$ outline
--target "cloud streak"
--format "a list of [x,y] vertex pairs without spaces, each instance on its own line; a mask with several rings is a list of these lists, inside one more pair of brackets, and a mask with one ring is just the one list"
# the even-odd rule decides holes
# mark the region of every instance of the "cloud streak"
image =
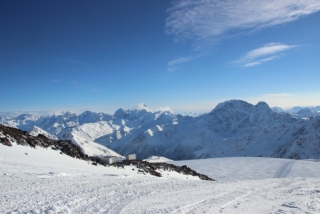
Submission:
[[280,93],[276,94],[264,94],[260,96],[267,97],[286,97],[293,96],[293,94],[287,93]]
[[188,57],[182,57],[169,61],[167,65],[168,66],[168,70],[171,71],[175,71],[178,65],[184,63],[189,62],[187,61],[191,61],[199,57],[200,56],[190,56]]
[[274,60],[275,59],[280,58],[277,56],[273,56],[271,57],[270,57],[258,60],[253,62],[249,62],[245,64],[244,63],[244,67],[251,67],[259,65],[265,62]]
[[250,32],[264,28],[273,26],[293,21],[305,15],[311,14],[320,10],[320,0],[286,0],[282,1],[274,0],[262,0],[260,1],[252,0],[178,0],[173,3],[172,7],[168,9],[168,16],[166,20],[165,32],[169,35],[173,35],[175,41],[185,41],[190,40],[199,44],[214,44],[226,38],[237,35],[241,32]]
[[243,98],[245,100],[251,103],[256,103],[260,101],[264,101],[268,103],[270,107],[271,106],[291,107],[294,106],[315,106],[319,105],[320,95],[318,91],[316,92],[292,93],[288,93],[268,94],[264,94],[253,97],[249,97]]
[[270,43],[258,48],[250,51],[243,56],[239,59],[230,63],[240,66],[247,67],[251,67],[259,65],[266,62],[274,60],[280,58],[279,54],[285,51],[298,47],[297,45],[290,45],[278,43]]

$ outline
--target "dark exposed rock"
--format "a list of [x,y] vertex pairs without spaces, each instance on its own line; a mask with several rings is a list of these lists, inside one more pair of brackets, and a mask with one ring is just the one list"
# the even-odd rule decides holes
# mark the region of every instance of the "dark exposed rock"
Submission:
[[12,146],[12,144],[8,138],[0,138],[0,142],[5,145],[8,146]]
[[112,164],[111,166],[114,166],[119,168],[123,168],[124,166],[128,166],[133,165],[140,169],[138,171],[142,173],[146,173],[159,177],[163,176],[158,172],[155,170],[174,171],[175,171],[181,174],[196,176],[197,176],[202,180],[208,180],[213,181],[215,180],[207,176],[196,172],[185,165],[181,166],[177,166],[172,164],[164,163],[151,163],[146,161],[136,160],[131,160],[129,161],[125,160],[125,161]]
[[15,142],[19,145],[35,147],[38,146],[46,148],[50,147],[55,150],[59,150],[63,153],[68,155],[74,158],[77,158],[85,160],[90,160],[90,157],[82,152],[82,151],[79,147],[75,145],[69,140],[52,140],[41,134],[37,136],[33,136],[24,131],[15,128],[9,127],[3,126],[5,125],[0,124],[0,143],[1,143],[7,146],[12,146],[12,143]]

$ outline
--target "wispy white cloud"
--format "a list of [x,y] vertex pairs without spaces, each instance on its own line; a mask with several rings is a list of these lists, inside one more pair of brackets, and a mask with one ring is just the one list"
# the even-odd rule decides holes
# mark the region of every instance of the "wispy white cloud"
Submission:
[[244,64],[244,67],[252,67],[258,65],[259,65],[265,62],[274,60],[275,59],[280,58],[277,56],[273,56],[271,57],[270,57],[258,60],[258,61],[251,62]]
[[285,0],[281,1],[277,0],[222,0],[178,0],[173,3],[172,7],[168,9],[168,16],[166,20],[166,25],[165,32],[169,35],[173,35],[176,41],[182,41],[191,40],[198,42],[213,43],[220,41],[224,38],[229,36],[233,36],[237,34],[241,31],[251,32],[263,28],[277,25],[289,22],[297,19],[305,15],[311,14],[320,10],[320,0]]
[[260,101],[264,101],[268,103],[270,107],[271,106],[289,107],[298,106],[318,106],[319,104],[320,96],[320,92],[316,91],[316,92],[293,93],[286,93],[266,94],[258,95],[253,97],[249,97],[241,98],[251,103],[256,103]]
[[187,57],[182,57],[169,61],[167,65],[168,65],[168,70],[171,71],[175,71],[177,67],[176,66],[182,63],[184,63],[190,61],[191,61],[197,58],[199,56],[191,56]]
[[259,48],[252,50],[248,52],[243,56],[237,60],[230,63],[235,64],[241,66],[248,67],[252,67],[270,61],[280,58],[279,54],[290,49],[292,49],[298,47],[297,45],[289,45],[278,43],[270,43],[268,44],[263,46]]
[[182,57],[177,59],[176,59],[168,62],[168,66],[171,67],[181,63],[187,62],[193,59],[190,57]]
[[163,107],[159,107],[154,110],[155,111],[166,111],[172,113],[173,113],[173,112],[169,106],[165,106]]
[[264,94],[259,96],[268,97],[287,97],[292,96],[295,94],[285,93],[280,93],[276,94]]
[[264,46],[250,51],[246,54],[245,58],[249,58],[248,59],[252,58],[256,58],[263,57],[267,55],[275,54],[286,50],[291,49],[298,46],[294,45],[289,45],[278,43],[270,43]]
[[[165,33],[174,37],[174,41],[180,42],[191,41],[196,51],[203,50],[204,48],[209,47],[229,38],[243,34],[247,34],[265,28],[293,21],[298,19],[303,16],[314,13],[320,10],[320,0],[258,0],[176,0],[168,10],[168,14],[165,27]],[[264,55],[269,55],[286,49],[291,47],[278,45],[276,46],[264,47],[251,52],[253,58]],[[168,71],[175,70],[175,65],[190,61],[190,58],[179,58],[168,63]],[[276,59],[277,57],[269,58],[248,62],[243,66],[250,67],[269,61]]]

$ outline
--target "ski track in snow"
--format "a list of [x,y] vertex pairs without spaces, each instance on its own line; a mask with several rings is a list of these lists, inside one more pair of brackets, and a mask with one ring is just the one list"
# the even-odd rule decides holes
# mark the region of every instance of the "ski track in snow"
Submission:
[[294,165],[295,161],[288,161],[290,162],[283,163],[278,169],[275,173],[273,177],[274,178],[284,178],[286,177],[290,174],[292,166]]
[[[262,177],[258,179],[250,179],[250,175],[246,179],[241,175],[216,182],[171,178],[166,179],[132,174],[138,170],[115,170],[111,167],[92,166],[83,161],[70,158],[55,151],[40,149],[34,149],[21,147],[9,148],[2,146],[0,150],[0,164],[1,168],[0,175],[0,213],[112,213],[172,213],[176,214],[181,213],[241,213],[270,213],[274,214],[287,213],[304,213],[313,214],[320,213],[320,177],[288,177],[297,172],[305,172],[312,169],[315,174],[320,170],[319,164],[314,162],[287,161],[276,159],[256,159],[259,160],[269,160],[268,165],[274,166],[274,171],[269,175],[281,178]],[[242,158],[237,167],[238,169],[250,167],[251,158]],[[228,159],[212,159],[211,161],[220,161],[221,169],[233,171],[235,169],[227,169]],[[207,160],[200,160],[202,167],[208,168],[208,165],[214,163]],[[250,172],[246,169],[245,173],[256,173],[256,167]],[[16,154],[13,149],[20,149]],[[227,164],[223,169],[222,163]],[[28,155],[23,151],[27,149]]]
[[252,192],[249,192],[245,194],[240,196],[240,197],[237,198],[221,206],[222,209],[232,203],[250,194]]
[[[256,182],[253,185],[248,182],[220,183],[187,181],[176,180],[172,181],[147,178],[138,179],[132,178],[114,178],[101,175],[95,175],[84,179],[81,177],[76,177],[69,179],[64,178],[51,180],[48,178],[34,184],[24,186],[27,182],[23,186],[24,191],[11,191],[7,189],[4,190],[6,200],[2,200],[5,207],[9,200],[13,202],[11,210],[6,210],[10,213],[19,213],[23,212],[34,213],[142,213],[140,212],[150,213],[250,213],[250,210],[258,210],[260,206],[266,206],[266,208],[279,207],[270,213],[285,213],[287,212],[298,213],[305,211],[312,213],[320,211],[316,200],[312,200],[316,195],[317,192],[307,191],[306,196],[309,200],[307,204],[297,202],[295,197],[290,197],[291,194],[302,193],[301,189],[301,185],[306,180],[285,180],[279,184],[273,179]],[[269,188],[273,189],[273,194],[270,196],[268,201],[264,201],[265,193]],[[268,205],[262,205],[262,202],[269,202]],[[229,191],[221,192],[226,189]],[[317,198],[319,201],[319,194]]]
[[316,213],[320,212],[319,202],[320,198],[319,179],[304,179],[300,178],[292,179],[269,179],[254,181],[221,182],[193,181],[173,179],[141,178],[114,176],[107,174],[79,175],[44,177],[40,178],[33,174],[27,175],[15,172],[14,176],[1,175],[1,191],[2,195],[0,213],[7,213],[206,213],[300,213],[304,212],[311,213]]
[[218,194],[211,198],[203,200],[190,204],[187,205],[179,208],[179,209],[173,211],[172,214],[177,212],[179,211],[184,212],[191,211],[193,207],[200,206],[200,204],[204,203],[205,201],[206,203],[215,198],[226,193],[227,192],[225,192]]

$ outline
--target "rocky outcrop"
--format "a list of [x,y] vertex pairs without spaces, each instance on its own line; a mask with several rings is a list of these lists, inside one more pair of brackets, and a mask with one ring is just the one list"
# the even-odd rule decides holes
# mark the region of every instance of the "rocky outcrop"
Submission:
[[177,166],[172,164],[166,163],[151,163],[146,161],[136,160],[132,160],[130,161],[126,161],[115,163],[109,166],[122,167],[132,165],[137,167],[139,170],[139,172],[153,175],[158,177],[162,177],[161,173],[156,170],[169,171],[174,171],[181,174],[188,175],[196,176],[200,178],[202,180],[214,181],[215,180],[207,176],[196,172],[185,165],[181,166]]
[[28,146],[30,146],[34,148],[38,146],[46,148],[50,147],[55,150],[59,150],[63,153],[75,158],[86,160],[92,159],[82,152],[80,148],[72,143],[71,140],[52,140],[41,134],[37,136],[33,136],[24,131],[14,128],[5,126],[0,124],[0,143],[1,143],[7,146],[12,146],[14,142],[15,143],[19,145]]

